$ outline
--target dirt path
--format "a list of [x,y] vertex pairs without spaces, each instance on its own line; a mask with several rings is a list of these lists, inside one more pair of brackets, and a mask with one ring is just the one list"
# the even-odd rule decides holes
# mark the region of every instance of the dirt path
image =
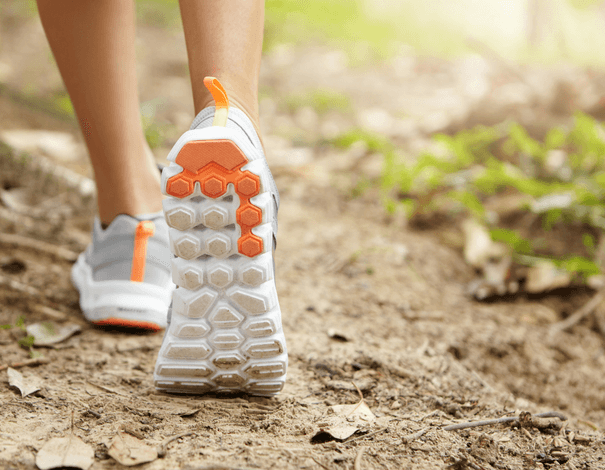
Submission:
[[[375,192],[353,200],[349,195],[361,173],[372,176],[379,170],[380,158],[352,150],[338,151],[322,143],[324,138],[355,125],[382,125],[398,144],[411,150],[426,144],[429,133],[493,119],[512,108],[501,88],[516,81],[499,63],[485,62],[485,72],[476,72],[478,60],[451,62],[415,58],[405,51],[392,62],[368,69],[349,69],[338,50],[284,47],[267,57],[263,66],[263,126],[270,159],[282,197],[276,266],[278,287],[291,359],[287,387],[278,398],[168,396],[154,392],[151,376],[162,335],[142,335],[93,328],[83,321],[69,277],[70,254],[52,254],[0,240],[0,324],[15,324],[21,315],[27,324],[51,319],[81,325],[81,333],[51,348],[35,348],[51,361],[38,367],[19,369],[28,381],[37,376],[42,390],[23,398],[0,371],[0,467],[33,469],[36,454],[49,439],[74,433],[95,449],[94,469],[122,468],[107,453],[112,440],[122,428],[155,447],[171,437],[183,435],[167,445],[166,456],[138,468],[224,468],[433,469],[604,468],[605,387],[603,338],[588,322],[549,338],[549,326],[587,302],[591,293],[483,304],[471,300],[464,291],[474,274],[456,250],[443,246],[436,231],[415,232],[387,218]],[[0,232],[43,240],[77,253],[86,247],[92,204],[83,202],[65,184],[15,160],[15,153],[3,147],[0,171],[4,190],[23,188],[24,203],[33,208],[53,199],[55,211],[21,213],[3,203],[0,209]],[[159,158],[192,116],[181,35],[141,28],[143,101],[162,95],[163,100],[151,105],[158,121],[166,123],[167,143],[155,150]],[[0,95],[0,131],[19,129],[50,129],[77,134],[72,123],[27,106],[17,85],[26,74],[24,61],[14,59],[21,47],[31,59],[48,53],[35,20],[12,26],[15,36],[28,39],[10,51],[3,47],[0,60],[13,68]],[[293,94],[323,85],[350,95],[351,109],[322,115],[308,109],[285,110],[282,104]],[[532,123],[541,115],[549,117],[542,125],[570,118],[568,113],[545,113],[557,97],[540,98],[530,84],[517,83],[517,94],[534,93],[539,105],[517,103],[511,113]],[[443,430],[448,424],[555,410],[570,418],[485,426],[456,431]],[[0,330],[0,363],[9,364],[27,359],[30,353],[18,345],[19,328]],[[341,416],[333,406],[359,403],[358,386],[375,418],[363,421]],[[354,435],[338,441],[325,433],[336,422],[359,427]],[[36,65],[47,71],[44,92],[56,90],[60,83],[47,58]],[[86,157],[77,151],[72,159],[61,164],[86,175]],[[554,75],[537,69],[524,77],[548,77],[556,86]],[[376,84],[365,93],[355,92],[361,82]],[[321,75],[309,73],[311,63],[325,68]],[[473,78],[482,94],[463,85]]]

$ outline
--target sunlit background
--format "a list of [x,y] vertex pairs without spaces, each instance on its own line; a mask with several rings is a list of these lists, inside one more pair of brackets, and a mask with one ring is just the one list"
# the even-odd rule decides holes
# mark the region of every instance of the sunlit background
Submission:
[[[260,88],[261,124],[268,157],[273,169],[301,172],[354,197],[377,201],[391,220],[418,229],[436,229],[444,242],[462,249],[478,236],[486,240],[483,252],[467,254],[467,261],[483,271],[496,262],[498,273],[477,288],[477,297],[511,293],[519,288],[517,280],[504,279],[513,265],[540,271],[534,291],[575,283],[599,285],[601,233],[605,225],[604,132],[599,120],[605,117],[605,2],[597,0],[358,0],[267,0],[264,49]],[[79,174],[92,176],[72,108],[37,18],[35,1],[3,0],[0,11],[0,139],[19,151],[39,154]],[[194,116],[184,41],[177,0],[137,0],[137,44],[142,120],[148,142],[160,163]],[[462,221],[470,217],[476,222],[475,229],[463,229]],[[519,279],[531,279],[524,270]]]

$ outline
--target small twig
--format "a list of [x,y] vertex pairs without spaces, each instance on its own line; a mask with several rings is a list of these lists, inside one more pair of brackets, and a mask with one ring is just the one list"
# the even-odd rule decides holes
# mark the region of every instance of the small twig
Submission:
[[83,413],[84,415],[88,414],[93,416],[94,417],[98,419],[100,419],[102,415],[99,413],[89,408]]
[[326,470],[330,470],[329,468],[320,462],[314,457],[313,456],[309,456],[312,460]]
[[106,387],[95,383],[91,381],[87,380],[87,383],[107,392],[110,393],[124,396],[125,394]]
[[553,325],[550,330],[550,335],[551,337],[558,333],[566,330],[574,326],[587,316],[591,314],[598,305],[602,302],[605,297],[605,290],[601,290],[596,294],[583,306],[566,319]]
[[15,234],[8,234],[0,233],[0,243],[25,248],[69,261],[77,261],[78,253],[68,249],[39,240]]
[[361,405],[365,403],[362,392],[354,382],[352,382],[352,383],[356,389],[360,397],[360,400],[350,413],[346,416],[349,416],[353,414]]
[[189,432],[187,433],[186,433],[174,436],[167,439],[162,443],[158,446],[157,453],[158,451],[158,457],[162,458],[163,457],[167,454],[167,446],[172,442],[180,438],[188,436],[195,435],[195,433],[193,432]]
[[[498,424],[507,423],[517,421],[519,417],[514,416],[512,417],[504,417],[496,419],[487,420],[471,422],[460,423],[444,427],[443,430],[450,431],[474,427]],[[567,421],[567,417],[558,412],[552,411],[551,412],[539,413],[531,416],[534,418],[558,418],[563,421]]]
[[403,437],[403,442],[405,443],[409,443],[419,438],[427,432],[429,428],[427,427],[426,427],[415,433],[407,435],[408,436]]
[[362,469],[361,464],[364,452],[365,452],[366,448],[364,447],[360,447],[355,458],[354,463],[354,470],[360,470]]
[[344,441],[344,444],[347,444],[356,440],[372,436],[383,432],[387,430],[388,428],[389,427],[385,427],[376,431],[358,436],[354,438]]
[[36,357],[38,358],[28,359],[24,361],[7,364],[0,365],[0,371],[5,370],[9,368],[17,368],[29,366],[35,366],[44,364],[48,364],[50,362],[48,358],[44,357]]

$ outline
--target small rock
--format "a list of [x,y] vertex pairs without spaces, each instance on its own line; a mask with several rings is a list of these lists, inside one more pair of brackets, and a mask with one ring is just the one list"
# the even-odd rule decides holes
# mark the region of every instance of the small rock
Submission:
[[559,270],[552,262],[546,261],[542,261],[528,269],[527,273],[526,290],[530,293],[539,293],[559,288],[566,287],[571,283],[571,276],[568,272]]

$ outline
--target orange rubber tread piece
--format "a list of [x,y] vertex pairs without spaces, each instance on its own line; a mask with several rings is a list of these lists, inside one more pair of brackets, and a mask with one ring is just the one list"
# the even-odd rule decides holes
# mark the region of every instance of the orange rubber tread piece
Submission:
[[141,221],[137,226],[135,232],[133,258],[131,272],[131,281],[136,282],[143,282],[145,273],[148,238],[154,235],[155,231],[155,224],[151,221]]
[[203,194],[211,198],[218,198],[225,194],[228,184],[233,184],[240,201],[240,206],[236,212],[236,220],[241,229],[241,235],[238,241],[238,252],[251,258],[263,253],[263,240],[259,237],[252,233],[252,229],[262,223],[262,210],[250,202],[251,198],[259,194],[260,190],[260,178],[251,172],[240,169],[249,161],[241,150],[232,142],[228,140],[218,140],[216,141],[195,141],[185,144],[174,160],[185,169],[180,173],[171,177],[167,182],[167,194],[179,198],[183,198],[192,194],[196,182],[200,183],[200,188]]
[[215,162],[227,170],[233,170],[247,162],[247,159],[241,150],[229,140],[216,140],[214,141],[194,141],[186,143],[181,149],[176,158],[176,163],[192,173],[196,173],[207,166],[210,162]]
[[111,318],[103,320],[92,323],[98,326],[110,326],[142,329],[154,331],[158,331],[162,329],[160,326],[152,322],[145,321],[127,320],[116,318]]

